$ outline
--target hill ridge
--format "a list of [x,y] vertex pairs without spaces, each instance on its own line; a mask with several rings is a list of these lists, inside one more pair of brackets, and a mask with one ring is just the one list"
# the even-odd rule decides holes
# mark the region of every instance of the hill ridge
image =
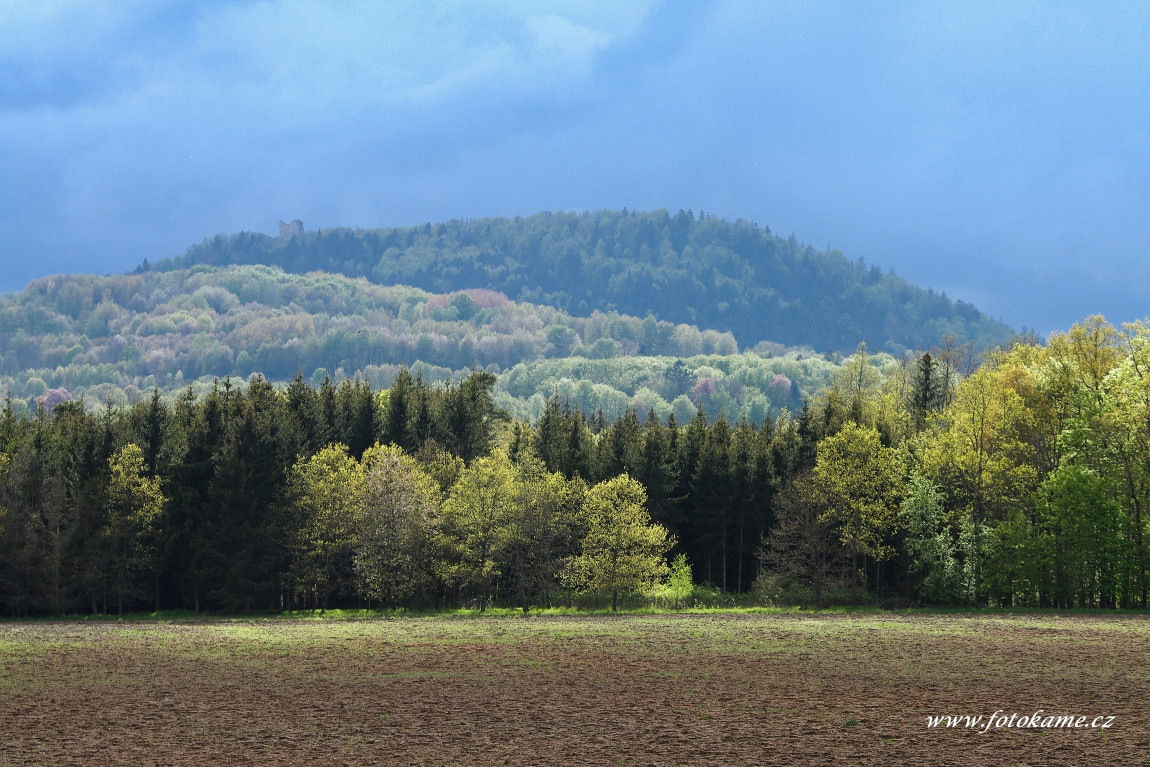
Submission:
[[873,349],[895,353],[934,346],[944,335],[983,348],[1007,342],[1015,331],[965,302],[912,284],[861,259],[850,261],[837,249],[818,250],[746,220],[663,210],[638,212],[625,209],[578,213],[544,211],[527,217],[463,219],[407,227],[303,230],[286,237],[249,232],[209,237],[180,256],[141,266],[141,270],[169,270],[197,265],[270,264],[291,272],[329,271],[382,284],[405,284],[441,294],[477,287],[504,293],[512,300],[551,305],[573,315],[587,316],[597,309],[732,332],[743,348],[765,341],[850,353],[863,340]]

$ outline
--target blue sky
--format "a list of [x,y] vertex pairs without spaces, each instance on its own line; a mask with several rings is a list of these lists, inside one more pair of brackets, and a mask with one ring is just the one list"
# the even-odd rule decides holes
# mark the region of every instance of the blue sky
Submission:
[[172,256],[215,232],[274,231],[278,219],[301,218],[307,227],[385,226],[552,210],[681,208],[752,220],[819,247],[833,247],[975,304],[997,317],[1049,333],[1099,311],[1116,323],[1150,315],[1150,4],[1125,3],[504,2],[169,2],[165,0],[4,0],[0,10],[0,290],[17,290],[32,278],[63,271],[125,272],[143,260]]

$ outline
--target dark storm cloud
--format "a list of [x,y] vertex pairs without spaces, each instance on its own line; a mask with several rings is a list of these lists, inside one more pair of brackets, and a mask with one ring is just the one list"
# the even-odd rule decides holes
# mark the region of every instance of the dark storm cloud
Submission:
[[400,225],[457,217],[527,214],[540,209],[685,208],[750,219],[819,246],[828,244],[979,305],[1008,321],[1048,331],[1100,310],[1116,321],[1144,316],[1147,296],[1147,133],[1150,12],[1140,5],[963,4],[603,3],[185,3],[137,1],[96,6],[82,1],[0,5],[0,226],[4,229],[2,289],[15,289],[34,276],[56,271],[123,271],[143,259],[172,255],[216,231],[273,230],[277,219],[299,217],[310,227]]

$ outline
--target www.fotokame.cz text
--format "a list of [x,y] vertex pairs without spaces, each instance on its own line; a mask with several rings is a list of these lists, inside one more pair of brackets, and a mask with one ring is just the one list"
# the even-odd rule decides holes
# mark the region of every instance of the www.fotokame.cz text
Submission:
[[928,728],[950,728],[975,729],[984,734],[991,729],[1008,729],[1012,728],[1039,729],[1107,729],[1112,726],[1116,717],[1111,715],[1102,716],[1048,715],[1041,708],[1031,714],[1006,714],[1001,710],[997,710],[990,717],[965,715],[926,716]]

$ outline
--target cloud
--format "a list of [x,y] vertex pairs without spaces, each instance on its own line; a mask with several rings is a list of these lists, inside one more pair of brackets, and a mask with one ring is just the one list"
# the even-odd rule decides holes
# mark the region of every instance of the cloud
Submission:
[[[0,193],[0,223],[19,232],[11,247],[46,254],[36,265],[62,269],[127,268],[164,241],[169,252],[212,232],[270,221],[287,205],[325,219],[348,205],[339,199],[315,200],[309,190],[335,195],[373,192],[376,185],[401,186],[401,175],[452,163],[461,155],[586,103],[586,83],[601,51],[640,28],[647,11],[641,3],[618,15],[605,4],[587,3],[574,10],[542,4],[260,2],[201,4],[191,13],[183,3],[141,2],[112,4],[68,3],[3,5],[0,57],[7,80],[0,111],[0,166],[9,182]],[[32,265],[8,274],[21,281],[37,274]],[[79,250],[102,251],[97,261],[79,261]]]
[[[960,297],[973,297],[1014,323],[1053,328],[1100,309],[1123,320],[1146,304],[1147,262],[1150,150],[1144,117],[1150,104],[1150,11],[1136,3],[1085,7],[1028,3],[941,6],[715,2],[303,2],[299,0],[193,3],[159,0],[85,1],[0,3],[0,226],[6,232],[0,288],[13,289],[46,271],[127,270],[143,259],[173,255],[207,235],[243,229],[271,231],[277,219],[301,217],[308,227],[398,225],[448,218],[565,209],[680,207],[754,220],[805,241],[833,246]],[[1043,285],[1044,295],[1010,289],[1011,284]],[[1088,262],[1089,290],[1076,269]]]

